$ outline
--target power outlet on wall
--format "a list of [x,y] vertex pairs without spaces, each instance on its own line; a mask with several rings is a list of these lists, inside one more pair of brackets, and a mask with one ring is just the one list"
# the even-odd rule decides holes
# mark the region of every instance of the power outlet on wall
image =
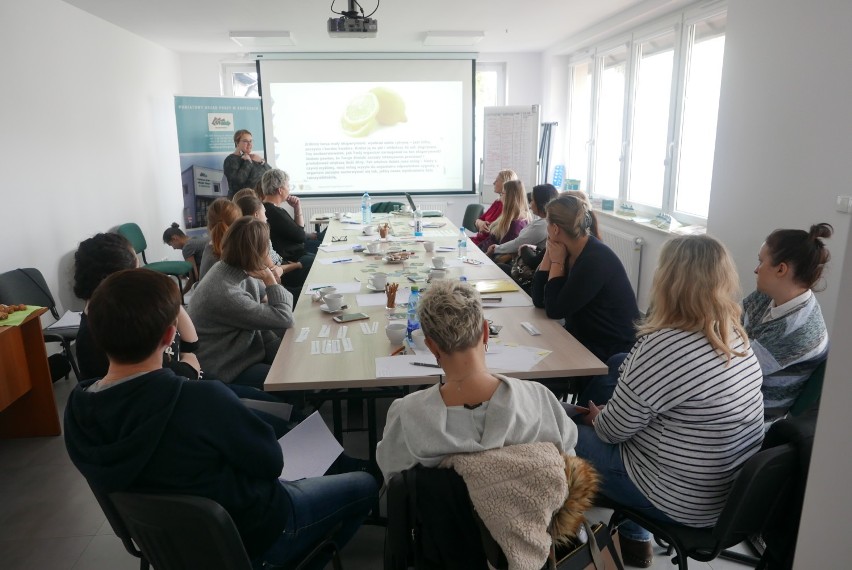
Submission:
[[852,213],[852,196],[837,196],[836,203],[836,211],[842,213]]

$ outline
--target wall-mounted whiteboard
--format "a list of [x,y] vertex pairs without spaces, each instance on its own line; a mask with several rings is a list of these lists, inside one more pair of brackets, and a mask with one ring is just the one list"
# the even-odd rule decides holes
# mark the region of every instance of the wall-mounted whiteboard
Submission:
[[506,106],[484,107],[483,166],[482,182],[487,189],[494,180],[498,172],[505,169],[510,169],[516,172],[529,192],[536,183],[540,118],[540,105],[529,105],[527,106]]

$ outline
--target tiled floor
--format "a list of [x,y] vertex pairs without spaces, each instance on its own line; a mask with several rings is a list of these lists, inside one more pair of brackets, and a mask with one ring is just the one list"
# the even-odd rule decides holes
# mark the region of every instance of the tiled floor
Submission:
[[[125,552],[120,541],[113,533],[85,481],[69,460],[61,437],[0,440],[0,564],[0,568],[7,570],[132,570],[138,568],[138,561]],[[344,567],[350,570],[381,570],[384,529],[376,526],[364,526],[342,552]],[[347,434],[345,443],[348,453],[366,458],[366,433]],[[690,562],[691,569],[739,570],[747,567],[736,563],[718,560],[710,563]],[[59,381],[55,386],[57,405],[61,414],[69,392],[74,384],[73,380]],[[657,554],[653,569],[674,569],[666,557]],[[608,520],[608,512],[596,510],[590,514],[590,520]],[[379,409],[382,417],[387,404]]]

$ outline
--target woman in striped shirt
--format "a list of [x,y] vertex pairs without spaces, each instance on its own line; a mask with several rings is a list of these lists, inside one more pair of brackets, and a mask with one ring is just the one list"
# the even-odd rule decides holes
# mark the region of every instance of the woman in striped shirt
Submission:
[[[763,435],[762,373],[740,322],[737,273],[729,253],[722,244],[709,236],[684,236],[670,240],[663,247],[653,285],[651,313],[638,330],[638,339],[621,366],[619,381],[606,407],[591,406],[578,435],[577,455],[592,461],[604,477],[600,492],[616,502],[643,511],[648,517],[695,527],[712,526],[717,520],[739,468],[760,447]],[[634,523],[626,523],[619,528],[626,563],[647,568],[653,560],[649,533]]]

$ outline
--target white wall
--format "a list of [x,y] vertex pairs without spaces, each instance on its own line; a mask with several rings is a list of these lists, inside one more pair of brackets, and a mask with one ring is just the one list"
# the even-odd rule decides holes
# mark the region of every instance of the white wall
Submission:
[[833,257],[826,280],[827,289],[818,296],[830,330],[834,322],[841,292],[839,271],[845,254],[851,216],[834,212],[836,195],[852,193],[849,184],[849,158],[852,154],[852,116],[849,93],[852,88],[852,39],[848,27],[852,20],[852,4],[847,0],[825,0],[806,4],[793,0],[752,0],[750,2],[730,2],[708,229],[731,248],[746,292],[753,288],[757,252],[766,235],[776,228],[807,228],[815,222],[831,222],[837,233],[828,243]]
[[505,63],[507,79],[507,105],[530,105],[543,103],[542,86],[542,61],[540,52],[533,53],[480,53],[476,61],[484,63]]
[[180,86],[180,70],[175,54],[57,0],[33,0],[19,3],[3,2],[0,12],[4,30],[0,38],[0,59],[4,74],[0,103],[4,115],[0,151],[3,161],[4,180],[2,185],[3,221],[0,227],[0,271],[32,266],[41,269],[62,308],[80,306],[70,291],[71,256],[80,240],[130,220],[140,224],[149,242],[149,260],[158,260],[169,253],[159,239],[170,222],[179,219],[182,208],[173,98]]

